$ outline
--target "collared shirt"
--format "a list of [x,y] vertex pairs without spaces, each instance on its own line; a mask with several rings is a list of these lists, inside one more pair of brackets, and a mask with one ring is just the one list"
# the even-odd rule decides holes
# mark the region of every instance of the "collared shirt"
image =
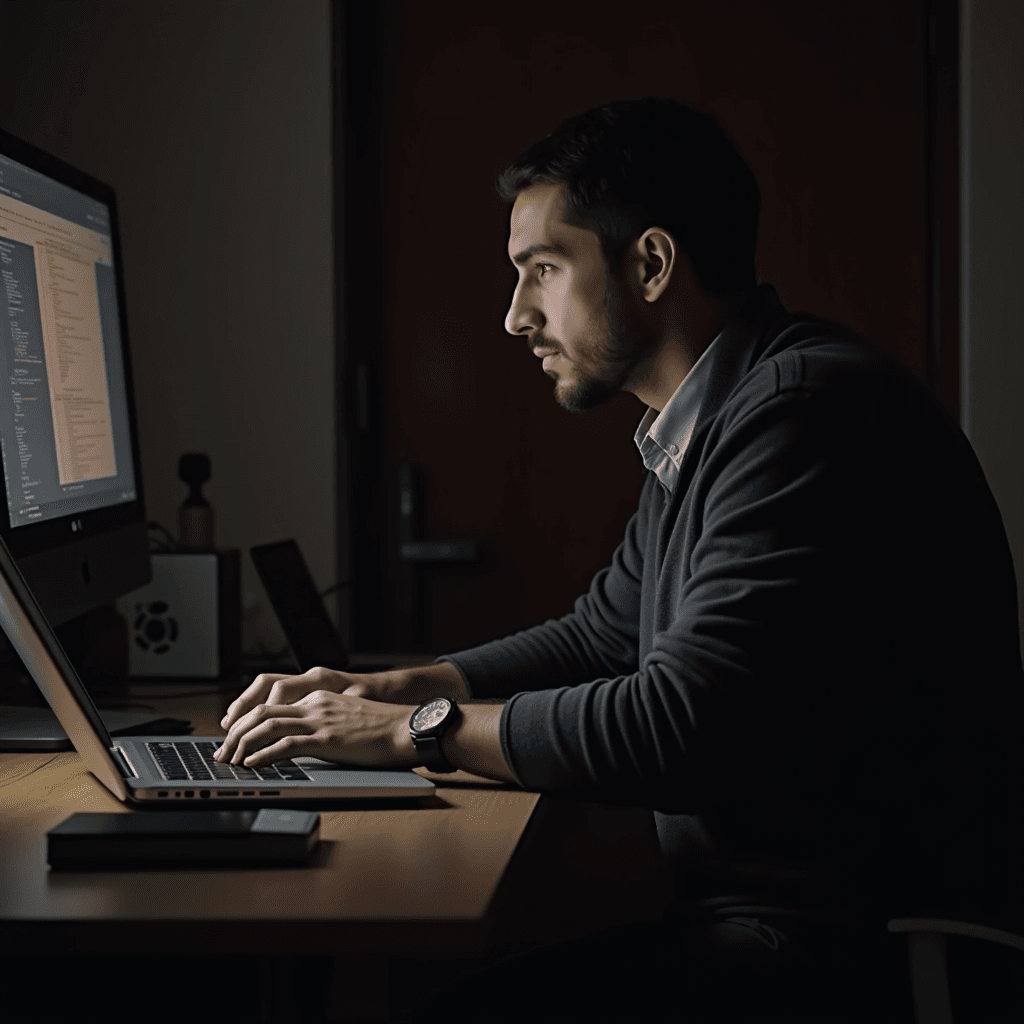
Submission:
[[661,412],[649,407],[633,436],[647,469],[655,473],[668,494],[673,491],[678,478],[679,469],[698,417],[713,359],[711,352],[720,335],[711,341]]

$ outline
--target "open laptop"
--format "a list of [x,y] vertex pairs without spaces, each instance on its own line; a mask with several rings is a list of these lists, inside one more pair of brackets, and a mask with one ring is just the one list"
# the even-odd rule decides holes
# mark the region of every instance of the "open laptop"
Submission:
[[353,768],[311,758],[281,761],[263,770],[215,763],[212,756],[222,740],[218,737],[153,736],[123,737],[113,743],[100,715],[61,646],[7,548],[0,537],[0,624],[88,768],[104,786],[123,802],[148,805],[203,801],[242,801],[359,798],[372,799],[431,796],[436,786],[412,771]]

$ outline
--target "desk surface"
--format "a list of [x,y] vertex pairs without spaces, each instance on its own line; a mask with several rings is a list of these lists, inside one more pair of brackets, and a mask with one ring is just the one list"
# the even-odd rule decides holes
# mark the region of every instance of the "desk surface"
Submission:
[[[83,811],[130,812],[87,772],[76,752],[0,755],[0,945],[12,952],[44,939],[48,950],[131,951],[142,940],[150,951],[180,948],[182,937],[201,929],[205,939],[229,938],[236,949],[265,952],[267,940],[287,941],[292,953],[372,949],[378,956],[473,955],[492,949],[548,942],[618,924],[659,917],[670,896],[670,882],[661,860],[649,812],[546,798],[468,775],[432,776],[439,786],[436,797],[419,807],[320,807],[322,845],[312,865],[300,868],[106,872],[51,872],[47,866],[45,832],[73,813]],[[181,714],[183,701],[198,733],[222,735],[214,726],[230,696],[191,686],[174,699],[153,701],[162,712]],[[136,699],[146,702],[146,688],[136,688]]]

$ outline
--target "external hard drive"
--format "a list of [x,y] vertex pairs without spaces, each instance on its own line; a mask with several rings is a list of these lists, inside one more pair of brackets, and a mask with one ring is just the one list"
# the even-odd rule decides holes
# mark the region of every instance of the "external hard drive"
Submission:
[[199,864],[220,865],[250,865],[260,863],[305,863],[310,859],[319,839],[319,813],[305,811],[262,809],[242,811],[195,811],[111,813],[76,813],[47,833],[48,862],[52,868],[67,869],[183,864],[193,868]]

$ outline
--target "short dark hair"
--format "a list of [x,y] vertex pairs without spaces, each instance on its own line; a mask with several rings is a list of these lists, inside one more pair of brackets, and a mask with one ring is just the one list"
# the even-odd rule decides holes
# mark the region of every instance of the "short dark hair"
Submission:
[[650,97],[609,102],[568,118],[514,160],[498,178],[498,194],[509,204],[526,188],[539,183],[562,184],[567,196],[563,216],[567,222],[596,232],[609,265],[617,269],[629,238],[655,225],[670,231],[688,255],[700,287],[713,296],[734,296],[746,293],[756,285],[755,261],[761,196],[753,173],[714,118],[671,99]]

